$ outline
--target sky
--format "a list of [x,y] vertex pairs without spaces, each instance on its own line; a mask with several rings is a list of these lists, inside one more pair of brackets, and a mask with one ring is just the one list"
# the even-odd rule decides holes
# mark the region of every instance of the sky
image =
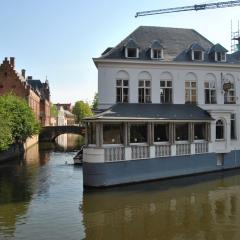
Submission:
[[100,57],[102,52],[108,47],[114,47],[123,39],[139,26],[155,26],[185,28],[194,29],[214,43],[219,43],[229,50],[231,42],[231,19],[233,24],[233,30],[237,32],[240,18],[240,6],[229,8],[191,12],[185,12],[141,17],[135,18],[135,13],[139,11],[195,5],[193,4],[216,2],[207,0],[171,0],[167,1],[145,0],[43,0],[0,0],[1,4],[0,25],[0,61],[3,61],[4,57],[15,57],[17,71],[21,72],[21,69],[26,69],[26,75],[32,76],[43,81],[47,78],[50,84],[51,94],[51,102],[56,103],[73,103],[79,100],[91,102],[97,90],[97,70],[92,60],[93,57]]

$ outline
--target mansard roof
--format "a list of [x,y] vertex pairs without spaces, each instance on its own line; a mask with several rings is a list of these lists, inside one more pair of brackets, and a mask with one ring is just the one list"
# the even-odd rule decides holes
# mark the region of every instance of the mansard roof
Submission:
[[209,121],[213,120],[208,112],[195,105],[187,104],[150,104],[130,103],[125,104],[116,104],[111,107],[107,110],[99,114],[95,115],[91,117],[85,118],[86,121],[90,120],[122,120],[120,121],[127,120],[148,120],[152,121],[156,120],[156,121],[160,120],[164,121],[165,120],[181,120],[188,121],[192,120]]
[[[113,59],[120,59],[124,58],[123,49],[131,38],[135,40],[140,49],[139,60],[145,60],[149,59],[148,53],[147,55],[145,50],[149,49],[149,45],[155,40],[160,40],[161,44],[164,49],[164,61],[177,61],[179,57],[182,53],[186,53],[186,52],[193,43],[197,43],[205,49],[209,49],[214,45],[210,41],[194,30],[192,29],[176,28],[162,27],[140,26],[127,37],[116,46],[106,53],[102,58]],[[182,58],[179,59],[182,60]]]

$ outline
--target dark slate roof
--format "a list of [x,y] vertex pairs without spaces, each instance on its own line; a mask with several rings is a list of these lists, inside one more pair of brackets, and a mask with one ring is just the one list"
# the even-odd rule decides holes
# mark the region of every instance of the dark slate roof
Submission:
[[200,51],[205,51],[205,50],[202,46],[197,43],[194,43],[190,46],[189,50]]
[[119,59],[124,58],[124,47],[129,39],[134,39],[139,46],[140,50],[139,59],[144,60],[150,59],[150,55],[146,53],[153,40],[158,40],[164,49],[164,61],[190,60],[182,57],[178,58],[183,54],[186,55],[186,52],[193,43],[197,43],[205,49],[209,49],[214,45],[210,41],[194,30],[192,29],[177,28],[159,27],[144,26],[140,26],[133,32],[115,47],[101,58],[114,59]]
[[156,40],[152,41],[152,42],[150,46],[150,48],[157,49],[162,49],[163,47],[160,42],[159,40]]
[[236,51],[238,52],[235,52],[230,55],[229,54],[228,61],[231,63],[236,63],[240,64],[240,51]]
[[216,44],[213,46],[212,47],[210,50],[210,52],[228,52],[228,50],[224,48],[221,44],[217,43],[219,44]]
[[213,120],[208,112],[195,105],[187,104],[150,104],[129,103],[125,104],[116,104],[107,110],[103,112],[92,117],[85,118],[86,122],[88,120],[138,120],[144,119],[155,120],[197,120],[206,121]]
[[135,42],[137,41],[131,38],[129,38],[124,45],[124,47],[131,48],[139,48],[139,46],[137,42]]
[[34,90],[38,90],[36,89],[40,90],[42,87],[42,82],[39,80],[27,80],[27,82]]

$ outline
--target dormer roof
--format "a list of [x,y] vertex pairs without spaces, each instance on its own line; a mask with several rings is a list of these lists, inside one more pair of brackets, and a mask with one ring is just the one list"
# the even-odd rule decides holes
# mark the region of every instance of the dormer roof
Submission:
[[163,49],[163,47],[160,42],[159,40],[153,40],[150,46],[150,48],[155,49]]
[[210,50],[209,53],[216,52],[226,52],[224,53],[228,52],[228,50],[224,48],[221,44],[217,43],[218,44],[213,45]]
[[136,41],[137,40],[132,39],[134,38],[129,38],[124,45],[124,47],[129,48],[139,48],[139,46]]
[[198,51],[205,51],[205,50],[201,45],[197,43],[194,43],[190,45],[189,50]]

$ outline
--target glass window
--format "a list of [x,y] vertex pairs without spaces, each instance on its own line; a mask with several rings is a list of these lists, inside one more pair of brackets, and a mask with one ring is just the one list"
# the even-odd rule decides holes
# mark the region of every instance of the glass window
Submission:
[[216,123],[216,140],[223,140],[224,138],[224,124],[222,120],[218,120]]
[[225,91],[224,96],[224,103],[227,104],[232,104],[236,103],[235,88],[234,83],[230,82],[229,84],[230,88]]
[[197,140],[206,140],[206,124],[204,123],[194,123],[194,139]]
[[231,114],[231,139],[236,139],[237,138],[236,133],[236,115],[235,114]]
[[193,51],[193,60],[195,60],[202,61],[203,59],[203,55],[202,51]]
[[147,142],[147,124],[131,124],[130,127],[130,143],[142,143]]
[[175,127],[176,133],[176,141],[187,141],[188,139],[188,123],[176,123]]
[[87,126],[88,142],[88,144],[96,144],[96,123],[88,123]]
[[185,103],[187,103],[196,104],[197,102],[197,89],[196,85],[197,87],[196,81],[185,81]]
[[163,58],[162,55],[162,49],[152,49],[152,58],[155,59],[162,59]]
[[128,84],[129,86],[129,81],[127,80],[118,79],[117,81],[116,79],[116,101],[117,103],[121,103],[128,102],[129,98],[129,88]]
[[165,124],[163,123],[161,124],[154,124],[154,142],[165,142],[169,141],[169,124]]
[[161,80],[160,83],[160,95],[161,103],[172,103],[172,81],[166,80]]
[[117,124],[111,123],[113,124],[103,124],[103,144],[123,144],[123,124]]
[[213,81],[209,81],[204,83],[205,91],[205,104],[216,104],[216,89],[215,82]]
[[139,103],[151,103],[151,81],[149,80],[139,80],[138,93],[138,99]]
[[215,55],[215,61],[222,62],[226,61],[226,53],[224,52],[216,52]]
[[127,51],[127,57],[130,58],[137,58],[137,48],[128,48]]

